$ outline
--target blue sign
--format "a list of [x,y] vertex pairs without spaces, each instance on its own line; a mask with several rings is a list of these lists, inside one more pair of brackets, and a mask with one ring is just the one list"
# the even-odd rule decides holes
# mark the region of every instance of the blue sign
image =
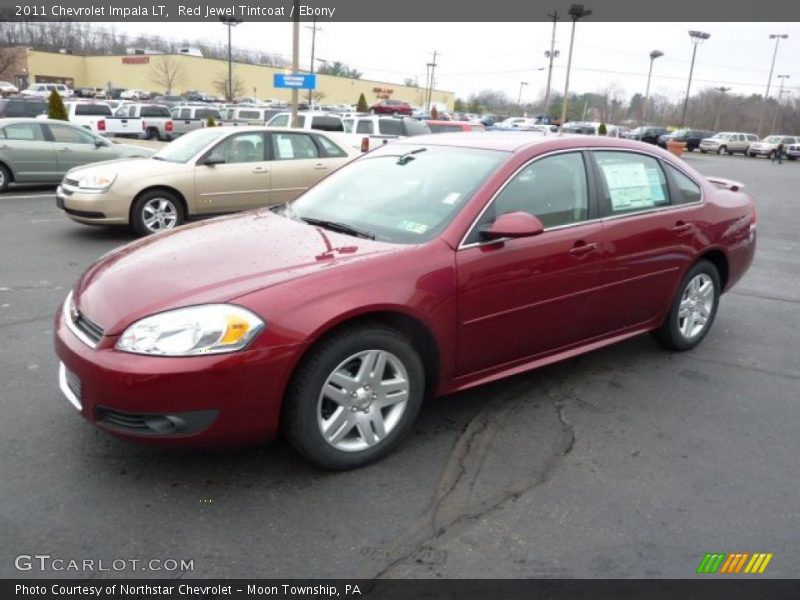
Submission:
[[276,73],[274,76],[274,88],[281,88],[308,89],[314,90],[316,86],[316,75],[312,74],[290,74]]

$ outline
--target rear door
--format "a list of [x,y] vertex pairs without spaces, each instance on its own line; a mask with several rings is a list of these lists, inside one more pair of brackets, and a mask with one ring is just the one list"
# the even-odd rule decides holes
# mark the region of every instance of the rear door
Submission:
[[49,131],[50,136],[53,140],[58,168],[60,173],[66,173],[69,169],[86,164],[116,158],[115,154],[111,147],[105,143],[98,145],[96,137],[88,132],[74,126],[48,123],[46,127]]
[[17,182],[58,182],[62,178],[56,163],[54,146],[51,142],[47,141],[43,127],[38,123],[12,123],[0,128],[0,153],[11,169]]
[[336,160],[325,157],[316,143],[311,133],[294,132],[270,132],[272,164],[270,204],[280,204],[292,200],[326,175],[335,167]]
[[662,163],[653,156],[628,151],[598,150],[592,152],[600,194],[600,214],[603,219],[602,243],[604,258],[602,286],[595,295],[595,315],[590,327],[593,334],[600,335],[648,323],[660,314],[671,298],[678,281],[693,259],[693,240],[700,233],[697,225],[701,201],[700,194],[684,199],[674,185],[670,185]]

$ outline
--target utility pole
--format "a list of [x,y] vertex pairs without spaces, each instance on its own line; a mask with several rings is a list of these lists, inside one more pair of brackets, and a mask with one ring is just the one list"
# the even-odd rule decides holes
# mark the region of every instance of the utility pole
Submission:
[[556,30],[558,18],[558,11],[554,11],[553,15],[548,13],[548,17],[551,17],[553,21],[553,25],[550,50],[545,52],[545,56],[549,59],[548,75],[544,103],[544,114],[547,116],[549,105],[550,94],[552,74],[554,58],[558,56],[558,52],[556,52],[554,47],[555,43]]
[[228,27],[228,75],[227,98],[229,102],[233,102],[232,68],[232,28],[240,24],[243,21],[234,17],[229,17],[221,16],[220,21]]
[[758,136],[762,137],[762,128],[764,115],[768,107],[768,100],[772,77],[774,69],[779,43],[781,39],[787,39],[789,34],[770,34],[769,39],[775,39],[775,45],[772,59],[764,101],[764,106],[760,114],[757,131]]
[[[313,19],[313,26],[305,26],[306,29],[310,29],[312,32],[311,61],[310,62],[310,74],[313,75],[314,73],[315,49],[315,40],[317,31],[322,31],[322,28],[316,26],[316,15]],[[309,89],[308,99],[309,105],[312,103],[313,95],[313,90]]]
[[780,84],[777,101],[778,101],[772,122],[771,133],[773,134],[777,133],[776,126],[778,118],[778,113],[781,112],[782,102],[782,98],[784,91],[784,83],[786,79],[791,77],[788,75],[783,75],[779,74],[776,78],[780,79]]
[[579,4],[572,4],[568,12],[569,15],[572,19],[572,27],[566,77],[564,97],[562,107],[561,123],[562,127],[566,121],[569,96],[569,81],[574,42],[576,24],[579,19],[591,15],[593,11],[584,9],[584,6]]
[[[299,70],[299,48],[300,26],[300,0],[294,0],[293,9],[293,26],[292,73],[297,74]],[[298,101],[299,97],[297,88],[293,87],[291,91],[291,117],[290,121],[292,127],[298,127]]]
[[720,86],[722,87],[713,88],[717,91],[720,92],[720,96],[713,128],[715,132],[719,130],[719,122],[722,110],[723,103],[725,95],[732,88],[728,87]]
[[526,82],[522,81],[521,83],[520,81],[520,86],[518,100],[518,107],[520,111],[521,115],[522,114],[521,101],[522,97],[523,87],[528,85],[528,82]]
[[433,51],[433,57],[432,62],[426,65],[430,68],[430,81],[428,89],[427,100],[427,111],[430,115],[432,97],[433,87],[434,89],[435,74],[434,76],[436,65],[437,51]]

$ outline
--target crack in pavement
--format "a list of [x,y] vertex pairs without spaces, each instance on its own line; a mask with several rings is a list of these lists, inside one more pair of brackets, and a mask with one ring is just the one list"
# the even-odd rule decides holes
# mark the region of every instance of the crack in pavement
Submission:
[[[564,394],[554,390],[552,386],[539,386],[542,376],[528,376],[509,392],[494,398],[469,422],[456,442],[441,475],[429,508],[404,531],[379,557],[365,565],[366,576],[375,579],[385,577],[395,568],[406,561],[426,553],[436,555],[431,545],[445,536],[457,532],[459,528],[496,510],[547,481],[562,459],[572,451],[576,439],[573,426],[564,415],[564,402],[575,397],[570,393]],[[498,470],[486,470],[499,436],[501,445],[510,441],[517,442],[512,432],[506,436],[500,435],[527,422],[518,414],[525,410],[540,410],[550,405],[556,414],[552,415],[560,430],[548,448],[542,448],[540,438],[531,439],[523,436],[522,440],[530,439],[530,455],[541,457],[545,452],[544,461],[521,461],[514,468]],[[550,402],[546,404],[539,402],[541,395],[536,391],[542,391]],[[568,380],[564,378],[553,385],[561,389]],[[509,479],[498,484],[493,481],[498,475]],[[426,562],[417,557],[416,562]]]

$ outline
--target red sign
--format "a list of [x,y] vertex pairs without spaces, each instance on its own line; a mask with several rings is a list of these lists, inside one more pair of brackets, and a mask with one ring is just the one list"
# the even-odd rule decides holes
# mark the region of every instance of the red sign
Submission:
[[150,56],[126,56],[122,58],[122,64],[149,64]]

